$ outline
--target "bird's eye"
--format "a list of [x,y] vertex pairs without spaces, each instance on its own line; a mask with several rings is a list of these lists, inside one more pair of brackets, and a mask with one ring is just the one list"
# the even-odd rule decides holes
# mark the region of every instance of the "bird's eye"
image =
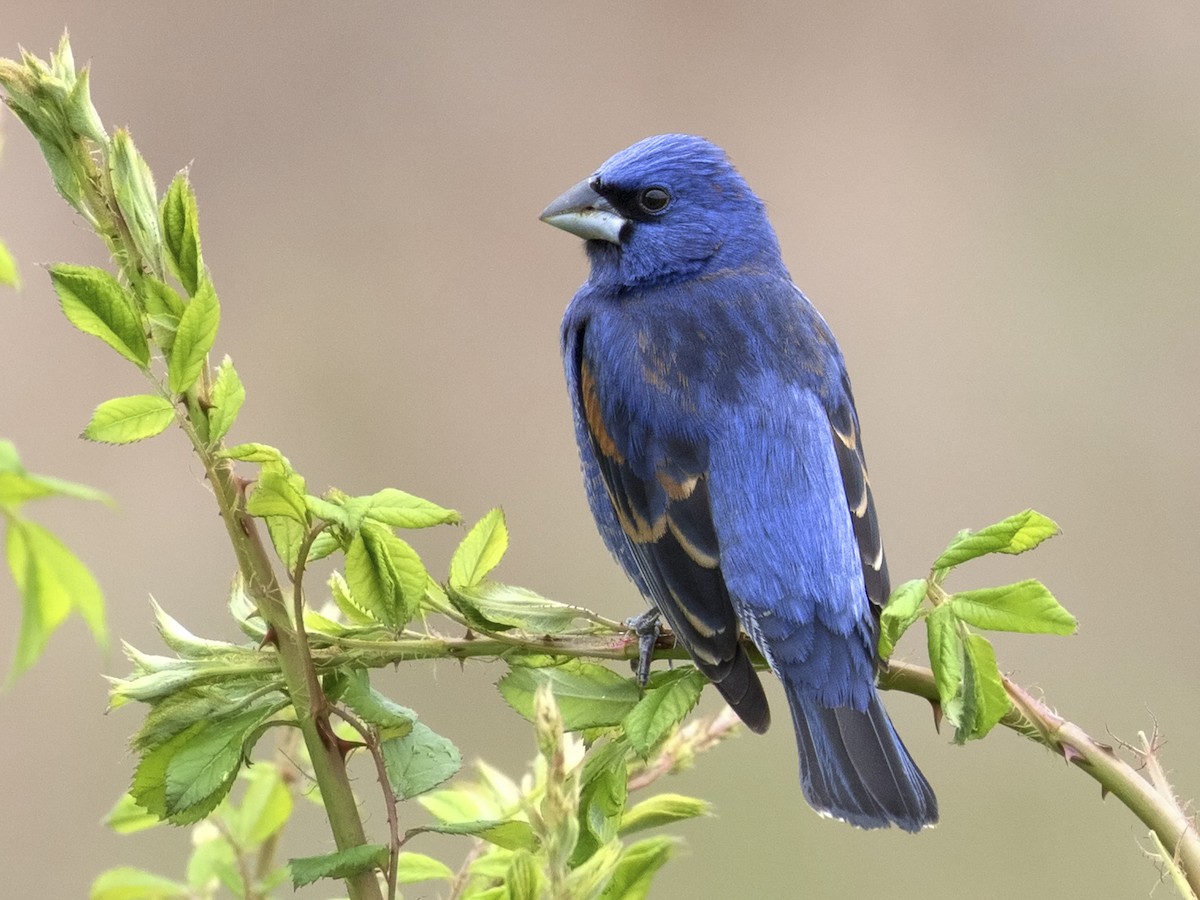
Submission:
[[662,212],[670,203],[671,197],[667,190],[661,187],[650,187],[641,191],[637,198],[639,205],[643,211],[652,214]]

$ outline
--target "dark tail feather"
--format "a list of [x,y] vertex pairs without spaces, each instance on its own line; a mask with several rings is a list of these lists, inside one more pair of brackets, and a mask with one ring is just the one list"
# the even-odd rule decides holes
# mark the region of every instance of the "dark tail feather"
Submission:
[[799,751],[802,788],[807,801],[817,811],[865,829],[896,826],[913,833],[938,821],[937,801],[933,791],[903,745],[877,695],[873,695],[866,712],[848,708],[824,708],[787,685]]
[[[770,722],[770,711],[760,679],[744,650],[739,647],[736,656],[730,665],[728,671],[714,683],[726,701],[748,728],[757,733],[763,733],[768,729]],[[707,671],[704,673],[713,679],[713,673]]]

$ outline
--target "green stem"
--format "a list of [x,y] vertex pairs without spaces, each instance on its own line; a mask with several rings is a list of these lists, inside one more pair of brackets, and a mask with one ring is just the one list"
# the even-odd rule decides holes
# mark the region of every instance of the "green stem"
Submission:
[[[1200,837],[1195,824],[1183,811],[1165,782],[1157,786],[1142,776],[1135,768],[1117,756],[1112,747],[1095,739],[1077,725],[1064,719],[1005,676],[1002,681],[1013,706],[1001,720],[1001,724],[1058,753],[1101,785],[1102,796],[1112,793],[1152,831],[1181,870],[1194,895],[1200,893]],[[907,692],[937,703],[938,693],[932,670],[893,661],[880,681],[880,688]],[[1144,748],[1131,748],[1153,773],[1159,769],[1154,742],[1145,742]]]
[[[345,761],[334,735],[329,718],[329,705],[310,657],[307,641],[301,639],[292,622],[284,596],[254,519],[245,513],[241,499],[241,492],[229,461],[218,458],[198,440],[189,422],[186,430],[207,471],[241,571],[245,578],[248,592],[274,635],[280,667],[312,762],[314,776],[320,788],[332,832],[339,851],[364,844],[366,836],[346,770]],[[383,900],[374,872],[367,871],[348,878],[347,885],[352,900]]]

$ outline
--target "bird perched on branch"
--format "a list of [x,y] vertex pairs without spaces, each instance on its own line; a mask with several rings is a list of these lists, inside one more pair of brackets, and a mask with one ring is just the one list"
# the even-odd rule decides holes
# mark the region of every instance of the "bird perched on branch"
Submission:
[[603,539],[652,606],[648,622],[661,613],[692,658],[750,729],[762,733],[769,725],[768,701],[739,637],[744,629],[784,685],[796,734],[804,796],[817,811],[860,827],[918,830],[937,821],[936,797],[894,730],[875,688],[878,617],[891,589],[851,389],[841,352],[824,320],[790,279],[764,206],[719,148],[696,136],[669,134],[646,139],[617,154],[547,207],[541,220],[583,238],[592,271],[563,317],[562,348],[589,501]]

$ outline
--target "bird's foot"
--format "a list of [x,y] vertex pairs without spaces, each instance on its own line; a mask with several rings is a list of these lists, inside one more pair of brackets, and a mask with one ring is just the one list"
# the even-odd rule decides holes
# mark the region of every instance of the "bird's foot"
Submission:
[[661,633],[660,615],[657,609],[651,608],[641,615],[628,619],[625,623],[638,637],[639,653],[636,666],[636,676],[639,686],[645,687],[649,676],[651,661],[656,644]]

